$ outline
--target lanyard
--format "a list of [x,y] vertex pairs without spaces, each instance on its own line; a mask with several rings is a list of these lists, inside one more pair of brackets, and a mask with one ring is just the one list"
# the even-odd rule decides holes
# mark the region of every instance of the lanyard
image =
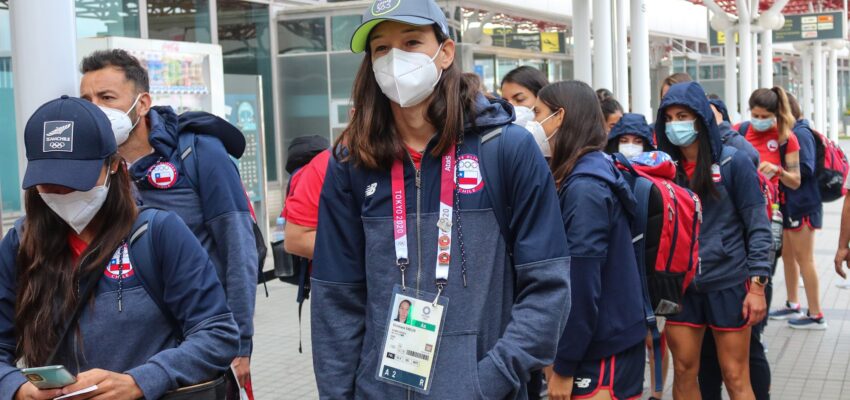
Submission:
[[[441,173],[440,206],[437,226],[438,230],[437,256],[435,270],[436,285],[438,289],[438,298],[448,281],[451,256],[453,210],[453,197],[455,186],[453,173],[455,169],[455,145],[452,145],[445,155],[441,157]],[[394,161],[391,171],[392,187],[392,210],[394,239],[397,263],[402,273],[402,287],[405,288],[404,273],[409,262],[408,253],[406,199],[403,165],[400,158]]]

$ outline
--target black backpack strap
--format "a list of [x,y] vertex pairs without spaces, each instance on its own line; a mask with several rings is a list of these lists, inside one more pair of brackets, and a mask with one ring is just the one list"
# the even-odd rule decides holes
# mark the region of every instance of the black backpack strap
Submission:
[[164,289],[160,273],[158,273],[159,267],[154,260],[155,248],[153,244],[152,235],[149,231],[153,226],[154,219],[161,210],[149,207],[142,207],[127,242],[129,249],[128,254],[140,281],[151,298],[171,324],[180,341],[184,340],[182,327],[168,307],[163,303],[164,295]]
[[503,152],[501,136],[505,127],[499,127],[483,135],[480,140],[479,158],[483,174],[485,178],[485,190],[490,200],[510,257],[513,257],[513,247],[514,239],[509,225],[512,218],[512,210],[511,205],[506,203],[509,196],[501,178],[505,176],[500,158]]
[[748,121],[743,121],[738,127],[738,133],[743,136],[746,136],[747,131],[748,131],[750,126],[750,122]]

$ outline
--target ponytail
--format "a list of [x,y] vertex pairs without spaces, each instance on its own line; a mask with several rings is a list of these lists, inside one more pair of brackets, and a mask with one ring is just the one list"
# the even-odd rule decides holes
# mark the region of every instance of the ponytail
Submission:
[[777,120],[777,127],[780,132],[790,133],[794,125],[795,118],[794,118],[788,98],[784,90],[781,87],[775,86],[770,90],[775,93],[778,100],[778,104],[776,116]]

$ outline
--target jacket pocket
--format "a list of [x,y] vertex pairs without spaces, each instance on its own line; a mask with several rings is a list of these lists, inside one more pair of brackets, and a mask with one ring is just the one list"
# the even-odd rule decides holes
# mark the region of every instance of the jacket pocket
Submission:
[[[722,231],[699,237],[699,256],[703,263],[713,265],[723,261],[730,256],[729,255],[723,232]],[[701,276],[703,271],[698,271]]]
[[478,381],[477,366],[478,362],[477,351],[477,334],[465,334],[447,335],[442,337],[434,371],[431,391],[428,397],[437,399],[458,400],[481,399],[480,383]]

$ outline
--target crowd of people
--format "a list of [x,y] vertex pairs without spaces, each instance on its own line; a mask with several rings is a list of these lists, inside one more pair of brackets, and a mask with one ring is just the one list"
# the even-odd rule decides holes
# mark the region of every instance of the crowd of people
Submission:
[[[674,399],[720,399],[723,385],[732,399],[770,399],[771,375],[761,337],[767,320],[782,320],[794,329],[826,330],[814,257],[814,233],[824,225],[820,182],[822,138],[805,119],[796,98],[779,87],[756,89],[749,98],[750,119],[734,126],[723,101],[680,72],[663,80],[656,116],[628,113],[609,90],[578,81],[550,82],[540,70],[523,65],[504,76],[498,93],[487,93],[477,75],[461,73],[445,15],[433,0],[388,4],[376,0],[351,39],[351,51],[365,54],[353,85],[350,124],[332,145],[319,136],[299,139],[289,148],[285,249],[304,263],[298,300],[311,299],[312,356],[319,394],[322,399],[540,399],[600,399],[661,397],[671,359]],[[177,115],[169,106],[152,106],[147,71],[124,50],[95,51],[81,62],[81,98],[63,96],[41,106],[26,123],[25,217],[0,242],[0,397],[8,399],[159,399],[238,399],[240,388],[249,387],[257,275],[263,263],[255,221],[235,163],[245,149],[245,137],[226,121],[201,111]],[[850,261],[850,202],[846,200],[835,270],[843,276],[843,263]],[[782,258],[788,299],[771,312],[772,280]],[[799,277],[805,283],[805,314],[798,293]],[[648,360],[651,380],[644,380]]]

